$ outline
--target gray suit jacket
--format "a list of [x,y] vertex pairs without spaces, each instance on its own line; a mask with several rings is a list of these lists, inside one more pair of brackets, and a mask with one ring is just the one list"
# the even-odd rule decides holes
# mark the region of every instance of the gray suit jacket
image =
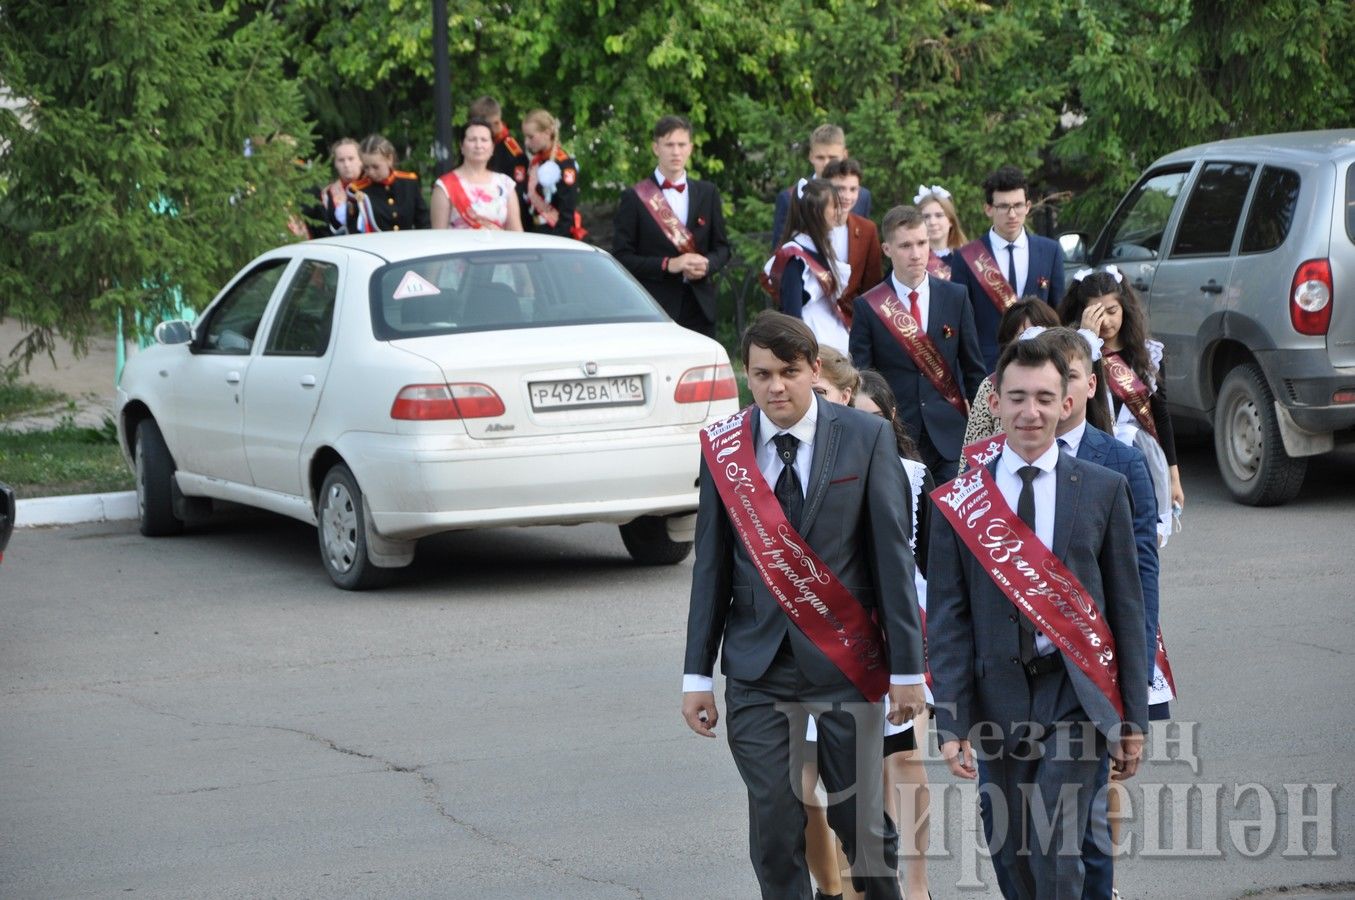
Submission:
[[[1029,719],[1030,693],[1027,679],[1019,663],[1019,612],[995,585],[943,516],[934,515],[928,557],[928,649],[937,707],[937,732],[965,739],[976,722],[995,722],[1006,731],[1010,723]],[[1096,601],[1116,642],[1120,691],[1127,722],[1147,731],[1147,683],[1144,612],[1127,481],[1121,474],[1061,453],[1055,472],[1057,478],[1053,553],[1075,574]],[[1064,658],[1065,668],[1088,719],[1109,738],[1122,719],[1085,673]]]
[[[914,562],[907,543],[911,524],[911,492],[899,459],[891,426],[882,418],[816,398],[818,421],[800,534],[863,606],[875,612],[885,634],[891,674],[923,673],[920,620],[914,585]],[[711,675],[718,651],[726,676],[749,681],[762,677],[788,634],[798,666],[812,683],[823,685],[848,683],[846,677],[790,620],[763,582],[733,530],[709,472],[703,460],[684,673]]]

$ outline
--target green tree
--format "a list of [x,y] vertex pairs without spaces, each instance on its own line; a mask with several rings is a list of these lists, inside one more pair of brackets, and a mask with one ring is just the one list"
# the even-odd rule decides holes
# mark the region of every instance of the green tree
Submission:
[[1084,179],[1090,188],[1075,199],[1069,214],[1091,226],[1098,225],[1145,165],[1164,153],[1196,143],[1255,134],[1349,126],[1355,99],[1355,4],[1333,0],[1264,0],[1244,4],[1223,0],[1077,0],[1067,5],[1063,45],[1073,48],[1068,60],[1069,110],[1086,118],[1054,144],[1054,155]]
[[[92,331],[110,324],[115,311],[155,314],[170,308],[180,288],[187,303],[200,309],[234,271],[256,253],[289,239],[285,221],[300,199],[299,187],[314,178],[295,164],[296,142],[311,141],[299,89],[284,73],[283,32],[273,17],[252,14],[239,19],[203,0],[104,0],[98,3],[24,3],[0,5],[0,57],[6,60],[4,78],[11,93],[27,103],[21,112],[0,112],[6,239],[0,243],[0,316],[17,316],[32,332],[13,354],[23,364],[64,337],[82,352]],[[248,138],[255,151],[247,158],[242,151]]]

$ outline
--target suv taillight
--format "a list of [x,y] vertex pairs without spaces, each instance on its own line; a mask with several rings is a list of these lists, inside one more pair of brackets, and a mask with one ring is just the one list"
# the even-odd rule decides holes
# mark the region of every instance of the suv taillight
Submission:
[[443,420],[494,417],[504,414],[505,410],[502,400],[492,388],[479,383],[457,383],[453,384],[422,384],[405,386],[397,395],[391,409],[391,418],[401,420]]
[[1290,308],[1291,323],[1298,333],[1308,335],[1326,335],[1331,319],[1333,288],[1330,262],[1326,259],[1314,259],[1303,262],[1297,269],[1291,283]]
[[731,366],[727,364],[719,365],[698,367],[687,370],[680,379],[675,390],[675,401],[679,403],[690,403],[737,398],[738,388]]

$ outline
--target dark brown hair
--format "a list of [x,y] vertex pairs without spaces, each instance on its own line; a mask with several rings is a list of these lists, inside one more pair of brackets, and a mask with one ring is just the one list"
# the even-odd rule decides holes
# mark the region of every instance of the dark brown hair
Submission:
[[656,141],[677,130],[685,130],[690,138],[693,132],[691,123],[686,117],[674,114],[662,116],[658,121],[653,130],[653,139]]
[[847,158],[832,161],[826,165],[820,177],[825,180],[830,180],[835,177],[854,176],[860,180],[863,176],[863,169],[860,162],[852,158]]
[[1006,309],[1001,317],[996,334],[997,344],[1000,350],[1018,337],[1021,330],[1021,324],[1026,321],[1031,326],[1054,327],[1060,324],[1059,315],[1049,303],[1035,296],[1027,295]]
[[1028,181],[1022,170],[1012,165],[1005,165],[992,172],[984,181],[982,186],[987,204],[992,205],[995,192],[1021,190],[1025,192],[1028,201],[1030,192]]
[[1082,361],[1088,374],[1096,377],[1095,395],[1088,400],[1086,418],[1095,427],[1105,432],[1113,434],[1114,424],[1111,418],[1107,389],[1100,368],[1100,362],[1093,363],[1091,357],[1092,349],[1084,336],[1071,328],[1059,326],[1050,328],[1034,339],[1047,342],[1060,352],[1067,361],[1075,356]]
[[895,437],[899,455],[912,460],[921,461],[918,449],[906,426],[898,412],[896,398],[886,379],[877,371],[869,369],[861,372],[861,381],[858,396],[863,395],[868,396],[883,413],[886,419],[891,423]]
[[1152,363],[1146,347],[1148,336],[1145,316],[1136,294],[1122,274],[1119,283],[1110,272],[1099,270],[1071,284],[1058,308],[1063,324],[1077,329],[1090,300],[1107,295],[1115,295],[1120,303],[1123,311],[1118,341],[1121,346],[1119,354],[1146,385],[1156,383],[1156,370]]
[[804,185],[803,196],[795,197],[796,188],[793,187],[789,214],[781,236],[780,245],[790,241],[798,232],[807,235],[824,261],[830,278],[829,302],[833,302],[840,288],[830,236],[832,226],[828,218],[827,209],[830,201],[835,202],[836,194],[831,184],[824,180],[814,179]]
[[745,369],[748,365],[750,350],[754,345],[770,350],[778,359],[788,363],[803,359],[811,366],[819,357],[819,345],[813,333],[801,319],[772,310],[764,310],[746,328],[741,341],[741,353]]
[[1065,357],[1051,343],[1037,340],[1015,340],[1001,352],[994,377],[994,386],[1000,394],[1004,372],[1009,366],[1014,365],[1030,368],[1040,368],[1046,363],[1052,363],[1059,374],[1063,392],[1066,396],[1068,380],[1068,367]]

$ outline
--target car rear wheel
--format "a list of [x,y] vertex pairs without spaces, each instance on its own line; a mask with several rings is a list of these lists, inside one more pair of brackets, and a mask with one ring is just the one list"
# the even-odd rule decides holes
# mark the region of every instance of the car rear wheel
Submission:
[[685,559],[691,551],[692,542],[677,542],[669,538],[665,516],[645,516],[619,526],[620,535],[627,550],[634,561],[642,565],[674,565]]
[[1290,457],[1285,451],[1272,394],[1259,367],[1253,363],[1231,369],[1220,388],[1214,426],[1215,449],[1220,472],[1226,486],[1236,500],[1247,505],[1262,506],[1282,504],[1294,498],[1301,488],[1307,465],[1307,459]]
[[145,419],[137,425],[134,455],[136,489],[141,533],[146,536],[166,536],[178,534],[183,530],[183,521],[174,513],[174,479],[175,465],[160,430],[153,419]]
[[391,571],[374,565],[368,555],[364,506],[361,490],[347,465],[337,464],[328,471],[322,485],[317,512],[319,549],[326,571],[337,586],[346,590],[362,590],[378,586],[386,581]]

